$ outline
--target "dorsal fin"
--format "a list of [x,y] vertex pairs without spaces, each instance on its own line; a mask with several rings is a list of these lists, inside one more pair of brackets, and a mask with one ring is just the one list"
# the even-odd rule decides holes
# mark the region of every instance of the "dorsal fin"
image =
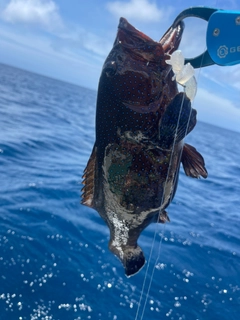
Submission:
[[84,186],[81,191],[82,191],[82,199],[81,203],[89,207],[94,208],[93,200],[94,198],[94,186],[96,170],[96,153],[97,147],[94,145],[92,152],[92,153],[89,159],[83,175],[82,177]]

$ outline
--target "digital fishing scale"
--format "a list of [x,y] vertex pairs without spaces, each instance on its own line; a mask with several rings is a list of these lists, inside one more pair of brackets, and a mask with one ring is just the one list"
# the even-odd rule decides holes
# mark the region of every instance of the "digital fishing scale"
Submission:
[[182,20],[188,17],[196,17],[208,21],[206,36],[206,40],[207,50],[199,56],[189,59],[185,59],[185,63],[189,62],[194,68],[198,68],[208,66],[214,64],[225,66],[235,65],[240,63],[240,11],[221,10],[213,8],[203,7],[193,7],[185,10],[178,15],[173,24],[174,27]]

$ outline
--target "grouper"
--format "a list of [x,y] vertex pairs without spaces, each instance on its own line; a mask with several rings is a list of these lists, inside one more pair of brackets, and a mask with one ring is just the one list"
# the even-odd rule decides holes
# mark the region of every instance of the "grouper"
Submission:
[[184,26],[183,22],[168,29],[159,42],[153,40],[135,28],[126,19],[120,18],[116,39],[110,52],[103,66],[98,88],[96,118],[96,140],[90,157],[83,175],[82,204],[95,209],[106,223],[110,231],[109,250],[119,258],[124,267],[126,276],[131,276],[138,272],[145,264],[144,254],[137,241],[142,231],[152,222],[163,223],[170,220],[165,210],[171,202],[176,192],[179,174],[180,163],[182,162],[186,175],[194,178],[207,177],[207,172],[203,158],[199,152],[191,145],[184,143],[185,136],[192,131],[196,123],[196,110],[191,107],[191,102],[184,92],[179,92],[171,66],[166,62],[174,51],[179,47]]

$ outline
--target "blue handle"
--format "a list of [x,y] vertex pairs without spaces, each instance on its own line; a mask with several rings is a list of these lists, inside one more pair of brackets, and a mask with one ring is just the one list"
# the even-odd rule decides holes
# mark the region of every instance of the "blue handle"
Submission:
[[234,65],[240,63],[240,11],[230,11],[220,10],[216,11],[210,16],[208,24],[206,40],[207,42],[207,49],[209,54],[211,58],[215,63],[219,65],[226,66]]

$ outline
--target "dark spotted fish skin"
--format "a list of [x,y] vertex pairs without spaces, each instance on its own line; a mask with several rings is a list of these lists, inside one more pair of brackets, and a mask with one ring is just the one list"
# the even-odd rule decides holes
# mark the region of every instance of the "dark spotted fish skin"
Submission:
[[191,108],[191,103],[184,93],[178,93],[177,84],[172,80],[173,74],[169,65],[165,63],[171,53],[178,48],[183,28],[182,23],[174,28],[170,28],[159,42],[154,41],[130,25],[125,19],[121,17],[115,43],[104,64],[99,83],[96,118],[96,141],[90,158],[84,173],[82,203],[97,210],[108,226],[110,231],[109,248],[121,261],[125,269],[125,275],[131,276],[140,270],[145,262],[144,254],[137,244],[137,240],[141,232],[152,222],[159,222],[163,223],[170,220],[165,210],[173,198],[176,191],[179,173],[180,162],[182,161],[186,174],[196,178],[200,176],[206,177],[207,173],[202,156],[193,147],[184,144],[183,138],[194,128],[196,121],[196,110]]

